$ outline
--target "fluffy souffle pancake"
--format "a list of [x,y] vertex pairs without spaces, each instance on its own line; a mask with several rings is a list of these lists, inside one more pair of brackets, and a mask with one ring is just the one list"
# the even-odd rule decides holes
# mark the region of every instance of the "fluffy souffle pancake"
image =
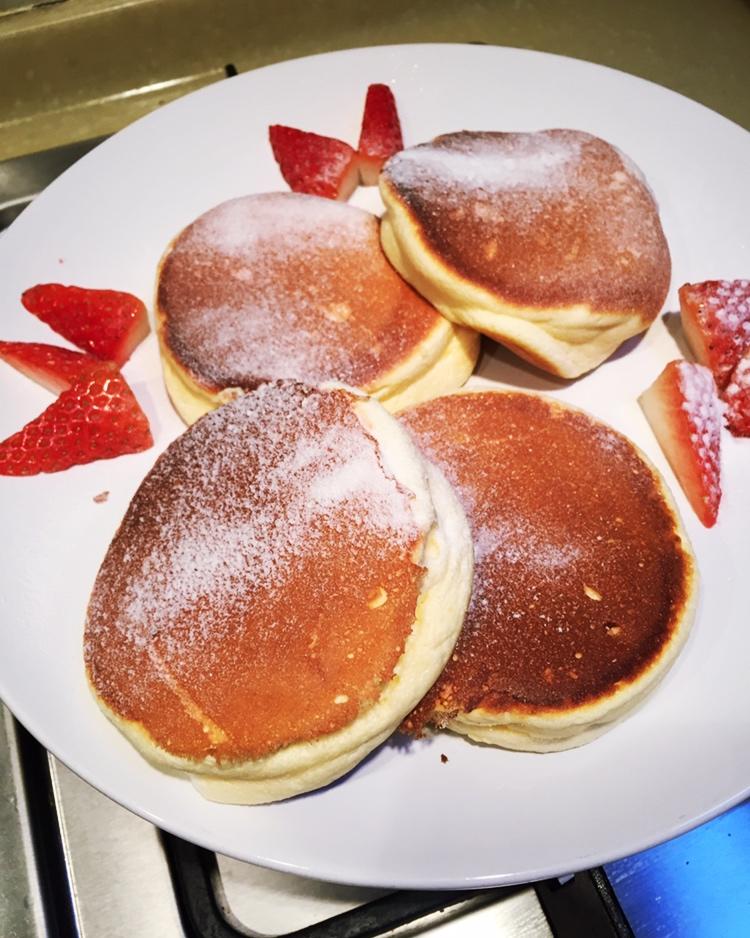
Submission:
[[400,273],[451,321],[472,327],[506,345],[532,363],[561,377],[574,378],[601,363],[625,340],[647,329],[662,307],[670,285],[671,259],[654,198],[640,171],[623,153],[603,140],[581,131],[557,129],[528,133],[457,132],[402,151],[387,161],[379,182],[386,209],[381,230],[383,250]]
[[159,768],[187,774],[206,798],[233,803],[265,803],[317,788],[344,774],[390,734],[438,676],[455,643],[469,598],[472,572],[471,538],[464,513],[443,476],[423,461],[405,431],[377,402],[341,388],[316,389],[296,383],[269,383],[204,416],[168,447],[136,492],[98,573],[88,610],[83,651],[90,685],[103,710],[142,754]]
[[579,410],[528,392],[464,392],[430,401],[404,413],[401,418],[429,460],[441,468],[458,493],[472,528],[475,556],[474,590],[463,630],[446,670],[404,725],[417,733],[427,724],[445,726],[481,742],[528,751],[553,751],[577,746],[599,735],[644,697],[669,668],[685,640],[693,616],[697,586],[694,557],[671,498],[659,474],[628,439]]
[[155,302],[166,387],[178,412],[188,424],[209,410],[266,380],[289,379],[313,384],[333,380],[364,390],[393,410],[460,388],[472,371],[479,351],[479,336],[447,321],[397,274],[383,254],[379,240],[379,220],[366,211],[327,199],[295,193],[268,193],[232,199],[203,214],[178,235],[161,260]]

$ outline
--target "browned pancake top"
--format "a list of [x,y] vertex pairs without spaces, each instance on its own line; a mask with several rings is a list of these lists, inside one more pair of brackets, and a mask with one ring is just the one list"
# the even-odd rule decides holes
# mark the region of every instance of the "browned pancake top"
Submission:
[[232,199],[201,216],[179,235],[161,267],[157,300],[162,322],[162,338],[175,358],[197,382],[211,390],[232,387],[251,389],[264,380],[284,378],[316,383],[333,378],[356,387],[369,387],[410,355],[441,321],[436,311],[402,280],[385,258],[379,243],[379,220],[358,208],[321,198],[293,193],[271,193]]
[[536,396],[517,393],[476,393],[442,397],[405,412],[401,418],[429,459],[438,464],[455,487],[471,525],[475,548],[475,576],[469,611],[453,657],[438,682],[412,716],[411,725],[418,729],[436,712],[466,712],[480,706],[492,711],[526,714],[542,711],[563,711],[613,693],[617,681],[631,682],[644,672],[669,642],[685,605],[690,564],[654,474],[627,439],[584,414]]
[[160,747],[177,756],[236,761],[261,757],[297,741],[311,740],[347,725],[376,700],[393,674],[414,620],[423,571],[410,557],[422,536],[410,510],[410,498],[382,465],[379,448],[354,415],[348,391],[323,392],[288,383],[264,386],[201,419],[167,448],[137,491],[100,569],[90,603],[85,635],[85,660],[92,685],[108,707],[124,720],[140,722]]
[[409,211],[429,249],[460,276],[514,304],[548,309],[588,303],[595,311],[638,312],[648,322],[658,314],[670,285],[670,256],[653,197],[636,167],[618,150],[599,138],[575,130],[549,130],[532,133],[455,132],[398,153],[385,165],[384,176]]

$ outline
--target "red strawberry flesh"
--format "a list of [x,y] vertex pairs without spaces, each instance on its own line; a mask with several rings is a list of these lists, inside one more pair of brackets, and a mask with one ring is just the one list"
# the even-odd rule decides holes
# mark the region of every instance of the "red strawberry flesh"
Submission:
[[389,86],[382,84],[373,84],[368,87],[365,104],[358,147],[360,175],[363,185],[373,185],[377,184],[379,174],[385,161],[404,147],[399,117],[394,96]]
[[726,404],[725,417],[726,424],[732,434],[739,437],[750,437],[750,347],[738,363],[722,395]]
[[343,201],[347,200],[358,184],[359,176],[356,151],[343,141],[281,125],[272,125],[269,129],[269,137],[274,156],[279,166],[282,176],[293,191]]
[[745,349],[750,346],[750,280],[743,279],[734,281],[718,280],[683,285],[679,291],[679,295],[683,327],[692,351],[700,363],[709,367],[713,373],[719,390],[723,390]]
[[83,376],[102,364],[100,360],[84,353],[43,343],[35,343],[0,341],[0,359],[56,394],[61,393]]
[[15,434],[0,443],[0,475],[22,476],[62,471],[76,465],[144,450],[154,444],[147,419],[130,388],[114,364],[103,363],[67,389],[38,417]]
[[132,294],[119,291],[94,289],[50,283],[35,286],[23,292],[22,301],[25,308],[77,347],[99,359],[112,361],[121,367],[149,331],[148,317],[144,303]]
[[721,406],[710,370],[702,365],[683,361],[673,361],[668,364],[653,384],[640,397],[640,403],[656,437],[691,505],[701,522],[707,527],[715,525],[721,497],[720,458],[721,423]]
[[388,85],[369,85],[359,138],[359,170],[363,186],[376,186],[384,162],[395,153],[404,148],[404,142],[401,132],[401,124],[396,107],[396,100]]

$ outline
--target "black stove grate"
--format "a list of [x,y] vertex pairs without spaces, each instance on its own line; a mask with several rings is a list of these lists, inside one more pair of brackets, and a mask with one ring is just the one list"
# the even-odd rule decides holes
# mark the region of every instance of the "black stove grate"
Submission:
[[[478,906],[502,901],[526,887],[520,885],[477,891],[398,891],[319,923],[276,937],[281,938],[376,938],[404,925],[417,923],[436,913],[461,913]],[[537,883],[534,887],[554,938],[635,938],[604,872],[601,868],[575,875],[565,882],[550,880]],[[247,933],[234,925],[222,905],[217,886],[219,877],[215,854],[172,835],[162,832],[162,839],[169,863],[187,938],[246,938]]]

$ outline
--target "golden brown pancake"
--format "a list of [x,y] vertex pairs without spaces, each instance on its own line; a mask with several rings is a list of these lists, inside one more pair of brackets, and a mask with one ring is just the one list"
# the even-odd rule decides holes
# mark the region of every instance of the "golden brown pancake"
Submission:
[[459,495],[473,531],[476,573],[469,611],[452,658],[435,685],[406,723],[415,732],[431,722],[507,748],[543,751],[573,747],[601,733],[651,689],[673,661],[686,636],[693,615],[696,587],[694,560],[677,512],[660,476],[628,439],[586,414],[554,400],[519,392],[478,392],[442,397],[405,412],[400,418],[428,458],[441,468]]
[[401,279],[386,260],[379,245],[379,219],[364,211],[335,201],[296,193],[269,193],[233,199],[203,214],[178,235],[160,264],[156,302],[160,341],[168,391],[179,413],[189,423],[213,407],[270,379],[294,379],[312,384],[332,379],[367,391],[392,409],[459,388],[472,371],[480,343],[474,332],[453,326]]
[[380,186],[386,209],[381,230],[383,249],[399,272],[450,320],[476,329],[504,344],[534,364],[563,377],[574,377],[598,365],[627,338],[645,330],[658,314],[669,290],[671,261],[654,197],[637,167],[615,147],[585,132],[559,129],[527,133],[459,132],[445,135],[395,155],[384,166]]
[[103,709],[145,756],[161,767],[192,774],[200,790],[216,800],[247,802],[270,801],[323,785],[347,771],[390,733],[435,679],[453,647],[468,600],[471,578],[471,543],[466,521],[447,483],[431,468],[429,473],[404,431],[379,404],[342,389],[318,390],[295,383],[268,384],[202,418],[163,453],[136,493],[100,569],[90,602],[85,634],[85,661],[91,686]]

